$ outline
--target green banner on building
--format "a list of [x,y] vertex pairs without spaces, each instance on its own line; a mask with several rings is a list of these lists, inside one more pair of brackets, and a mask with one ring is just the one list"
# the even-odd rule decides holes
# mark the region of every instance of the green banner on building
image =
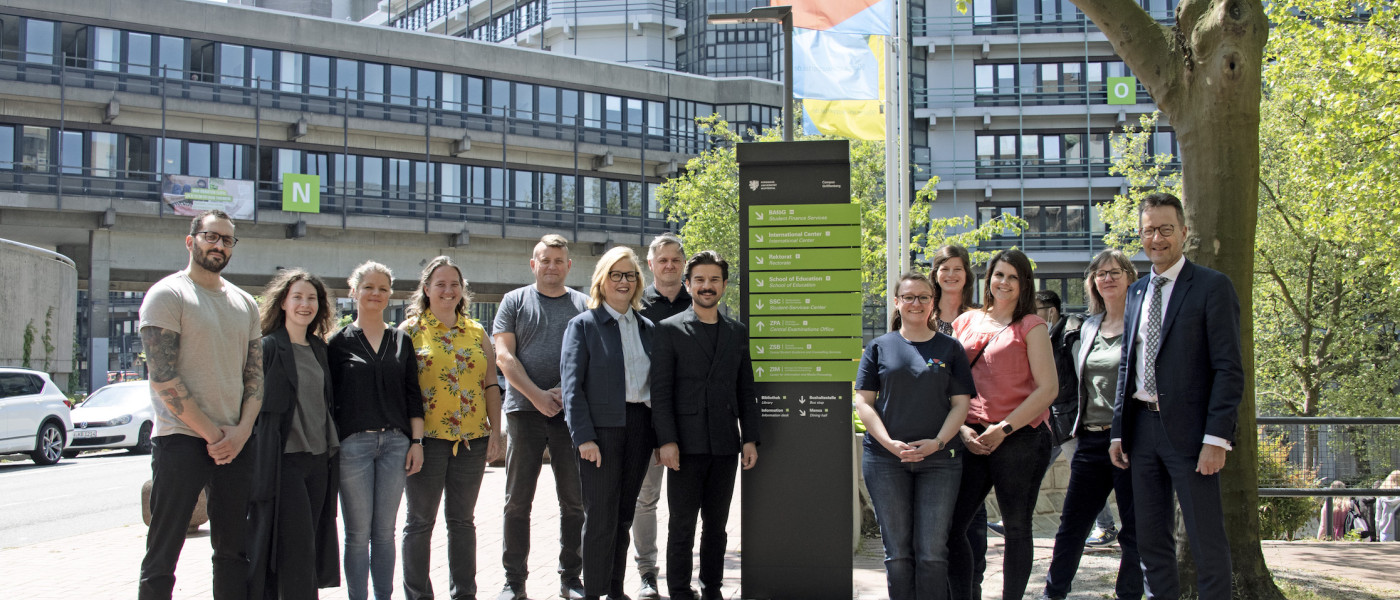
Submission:
[[298,212],[319,213],[320,176],[316,175],[309,175],[286,173],[282,177],[282,210],[288,212]]

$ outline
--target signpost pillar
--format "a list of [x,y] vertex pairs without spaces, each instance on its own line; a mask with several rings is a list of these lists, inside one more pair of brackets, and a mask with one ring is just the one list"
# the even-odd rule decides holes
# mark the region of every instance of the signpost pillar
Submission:
[[848,142],[842,141],[745,143],[738,146],[741,249],[744,271],[741,317],[748,325],[762,425],[760,459],[754,469],[743,472],[742,498],[743,514],[742,592],[745,599],[847,600],[852,596],[852,458],[851,393],[861,351],[861,244],[859,206],[851,203]]

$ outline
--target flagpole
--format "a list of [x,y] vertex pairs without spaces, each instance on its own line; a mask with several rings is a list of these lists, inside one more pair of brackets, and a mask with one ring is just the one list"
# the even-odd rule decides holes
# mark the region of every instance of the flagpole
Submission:
[[891,11],[891,35],[886,39],[884,95],[885,132],[886,232],[886,251],[887,277],[886,298],[887,318],[892,319],[896,309],[895,301],[898,279],[902,273],[904,257],[907,253],[902,247],[902,196],[898,177],[899,161],[898,99],[899,95],[897,74],[898,58],[894,33],[898,31],[898,11]]
[[911,220],[910,209],[913,195],[910,165],[910,156],[912,148],[910,97],[909,21],[908,0],[897,0],[896,21],[898,28],[896,41],[893,45],[898,51],[898,94],[896,98],[897,113],[899,121],[900,142],[897,147],[899,154],[898,166],[899,170],[899,186],[901,225],[901,271],[909,271],[911,236]]

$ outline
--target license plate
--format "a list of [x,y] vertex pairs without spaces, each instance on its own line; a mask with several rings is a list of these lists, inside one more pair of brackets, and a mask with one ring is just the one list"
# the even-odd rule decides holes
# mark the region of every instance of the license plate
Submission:
[[99,432],[97,431],[79,430],[74,432],[74,438],[77,439],[95,438],[98,437]]

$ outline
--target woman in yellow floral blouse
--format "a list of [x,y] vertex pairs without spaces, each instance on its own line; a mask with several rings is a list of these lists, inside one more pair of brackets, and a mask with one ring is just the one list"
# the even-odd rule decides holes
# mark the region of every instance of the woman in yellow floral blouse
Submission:
[[481,325],[465,313],[470,297],[459,268],[449,257],[441,256],[430,261],[410,302],[409,317],[400,327],[410,336],[417,354],[419,383],[424,401],[424,438],[413,441],[423,446],[423,469],[406,479],[407,517],[404,533],[402,558],[405,591],[407,598],[434,597],[429,577],[431,535],[442,499],[446,497],[445,515],[447,522],[449,579],[453,597],[475,597],[476,533],[473,514],[486,464],[503,457],[505,448],[501,414],[501,392],[497,379],[494,350]]

